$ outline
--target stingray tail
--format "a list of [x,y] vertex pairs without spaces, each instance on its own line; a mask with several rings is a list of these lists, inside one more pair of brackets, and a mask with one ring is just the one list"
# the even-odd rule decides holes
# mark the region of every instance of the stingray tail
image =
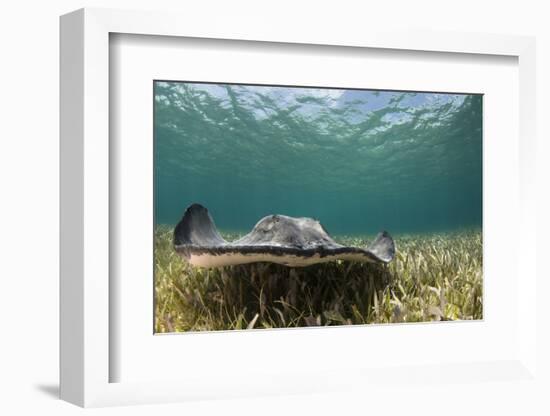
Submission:
[[173,241],[174,247],[191,245],[204,247],[226,243],[217,230],[213,220],[208,211],[204,206],[195,203],[189,206],[186,210],[181,220],[176,226],[174,230]]
[[395,243],[393,239],[387,231],[383,231],[378,234],[373,242],[369,245],[368,250],[378,257],[382,262],[388,263],[393,260],[395,256],[396,248]]

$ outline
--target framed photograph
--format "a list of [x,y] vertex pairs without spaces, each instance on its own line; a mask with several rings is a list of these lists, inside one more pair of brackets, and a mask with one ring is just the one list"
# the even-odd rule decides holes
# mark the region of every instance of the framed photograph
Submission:
[[501,35],[366,31],[328,36],[313,29],[305,38],[299,30],[246,26],[236,35],[229,25],[180,24],[180,15],[85,8],[61,17],[61,398],[82,406],[94,406],[371,389],[379,394],[410,389],[413,384],[463,383],[496,395],[490,383],[536,384],[536,294],[537,274],[532,257],[537,222],[533,214],[535,51],[533,38]]

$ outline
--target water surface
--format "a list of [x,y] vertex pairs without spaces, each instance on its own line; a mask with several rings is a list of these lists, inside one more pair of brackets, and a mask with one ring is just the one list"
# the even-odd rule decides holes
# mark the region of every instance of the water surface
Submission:
[[197,202],[207,207],[221,230],[241,232],[250,230],[259,219],[271,213],[318,218],[331,234],[371,235],[385,228],[393,234],[451,231],[466,228],[480,228],[482,220],[482,95],[262,86],[170,82],[156,81],[155,86],[155,118],[154,129],[155,151],[155,215],[157,224],[175,225],[188,205]]

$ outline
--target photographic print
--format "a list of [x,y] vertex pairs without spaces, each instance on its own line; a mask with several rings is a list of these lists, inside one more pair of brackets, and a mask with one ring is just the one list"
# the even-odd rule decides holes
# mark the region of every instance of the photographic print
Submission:
[[154,80],[154,241],[155,333],[402,323],[483,319],[482,228],[482,94],[477,94],[190,82]]

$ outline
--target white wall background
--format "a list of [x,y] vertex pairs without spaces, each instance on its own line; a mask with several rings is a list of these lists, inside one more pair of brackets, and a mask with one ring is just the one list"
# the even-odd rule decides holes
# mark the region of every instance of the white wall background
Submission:
[[[74,414],[83,410],[56,399],[58,386],[58,64],[58,16],[81,7],[104,7],[175,10],[183,11],[194,19],[206,19],[213,13],[224,14],[229,20],[233,14],[249,14],[251,19],[279,20],[282,30],[289,21],[302,23],[305,31],[311,19],[327,20],[327,31],[346,25],[366,26],[386,20],[408,27],[431,28],[441,30],[468,30],[479,32],[536,35],[538,44],[538,79],[539,187],[541,191],[539,205],[539,268],[548,262],[545,254],[550,247],[543,237],[550,234],[549,221],[541,216],[549,211],[550,131],[547,120],[550,116],[550,46],[549,13],[544,1],[464,0],[456,1],[398,0],[386,1],[269,1],[228,1],[108,0],[69,1],[7,0],[0,7],[0,181],[1,186],[0,215],[0,312],[2,327],[0,343],[0,414]],[[436,385],[433,391],[413,391],[405,397],[394,397],[389,390],[385,397],[353,396],[342,393],[318,396],[270,398],[94,410],[97,414],[148,414],[155,412],[178,414],[260,413],[265,414],[338,414],[381,411],[385,413],[422,414],[548,414],[550,406],[542,397],[543,392],[523,389],[515,394],[516,387],[503,382],[490,387],[494,400],[467,385],[456,384],[454,399],[440,394]],[[548,330],[540,333],[541,347],[550,352]],[[539,355],[541,368],[549,375],[547,352]],[[547,308],[539,301],[539,319],[545,323],[548,315]],[[544,282],[538,293],[548,293],[548,283]]]

